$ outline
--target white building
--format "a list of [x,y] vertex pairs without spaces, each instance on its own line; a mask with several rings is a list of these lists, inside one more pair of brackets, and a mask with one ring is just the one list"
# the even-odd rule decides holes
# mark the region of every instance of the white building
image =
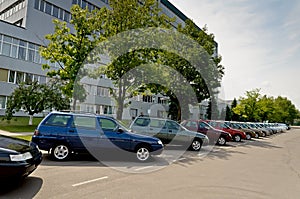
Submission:
[[[41,58],[38,52],[39,47],[46,45],[45,35],[53,32],[54,25],[51,21],[55,18],[68,22],[71,20],[70,9],[73,4],[78,4],[83,8],[87,7],[91,10],[105,6],[109,7],[108,0],[64,0],[60,1],[54,0],[0,0],[0,116],[5,113],[7,97],[12,93],[19,83],[37,81],[41,83],[45,83],[49,80],[46,75],[47,71],[43,70],[41,65],[47,62]],[[86,80],[85,87],[88,92],[87,100],[83,103],[79,104],[78,109],[85,112],[91,112],[103,114],[115,114],[115,104],[109,93],[109,89],[114,87],[112,81],[104,77],[96,80]],[[123,118],[130,119],[138,115],[142,112],[151,116],[166,117],[168,109],[168,103],[166,97],[159,95],[153,96],[137,96],[132,99],[130,105],[124,112]],[[176,28],[179,23],[183,24],[187,17],[167,0],[159,0],[159,5],[164,13],[171,17],[176,17],[176,21],[171,25]],[[59,67],[52,63],[52,68]],[[19,111],[18,115],[25,114]],[[215,53],[217,55],[217,47]]]

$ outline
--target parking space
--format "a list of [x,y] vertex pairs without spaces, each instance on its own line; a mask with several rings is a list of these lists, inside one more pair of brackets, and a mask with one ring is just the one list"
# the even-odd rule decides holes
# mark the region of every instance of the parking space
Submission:
[[[37,170],[21,184],[1,192],[3,198],[9,198],[121,198],[152,198],[158,194],[160,198],[177,198],[197,196],[204,198],[214,198],[219,196],[223,198],[275,198],[297,198],[300,192],[300,181],[298,176],[300,165],[296,151],[300,149],[298,142],[300,138],[300,129],[274,135],[269,137],[238,142],[230,142],[225,146],[203,147],[200,152],[187,151],[175,161],[169,163],[162,154],[149,163],[135,163],[131,161],[109,159],[104,162],[100,162],[89,156],[82,155],[69,161],[58,162],[50,160],[45,152],[43,162]],[[284,194],[281,190],[288,190],[289,194]]]

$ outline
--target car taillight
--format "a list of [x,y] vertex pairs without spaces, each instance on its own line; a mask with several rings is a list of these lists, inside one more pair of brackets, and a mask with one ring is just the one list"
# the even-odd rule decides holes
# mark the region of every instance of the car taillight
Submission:
[[34,132],[34,135],[38,135],[39,133],[38,129],[37,131],[36,129]]

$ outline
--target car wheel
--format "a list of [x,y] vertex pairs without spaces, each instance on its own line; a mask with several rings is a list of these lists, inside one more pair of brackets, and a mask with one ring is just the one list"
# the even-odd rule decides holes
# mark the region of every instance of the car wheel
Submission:
[[241,140],[241,136],[239,135],[235,135],[234,138],[235,143],[236,142],[240,142]]
[[52,150],[51,153],[52,157],[56,160],[61,160],[59,161],[66,160],[69,156],[70,152],[69,147],[64,144],[60,144],[56,145]]
[[223,145],[222,146],[226,144],[226,139],[224,137],[220,136],[217,142],[219,145]]
[[137,160],[143,162],[147,161],[150,157],[150,151],[149,147],[148,147],[144,145],[140,145],[142,146],[138,146],[136,150],[136,156]]
[[262,136],[265,137],[266,137],[266,133],[264,132],[262,132]]
[[255,133],[255,138],[259,138],[259,134],[257,133]]
[[251,139],[251,135],[250,134],[246,134],[246,139],[249,140]]
[[196,139],[194,141],[193,139],[193,143],[192,141],[190,148],[191,148],[191,150],[195,151],[199,151],[200,150],[202,146],[202,142]]

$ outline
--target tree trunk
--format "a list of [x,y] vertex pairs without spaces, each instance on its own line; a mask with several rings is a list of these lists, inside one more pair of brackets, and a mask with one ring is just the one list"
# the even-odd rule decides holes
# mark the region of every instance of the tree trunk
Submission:
[[33,122],[33,115],[29,115],[29,125],[32,126]]
[[74,98],[73,100],[72,111],[74,111],[75,113],[77,102],[76,104],[77,100],[77,99]]

